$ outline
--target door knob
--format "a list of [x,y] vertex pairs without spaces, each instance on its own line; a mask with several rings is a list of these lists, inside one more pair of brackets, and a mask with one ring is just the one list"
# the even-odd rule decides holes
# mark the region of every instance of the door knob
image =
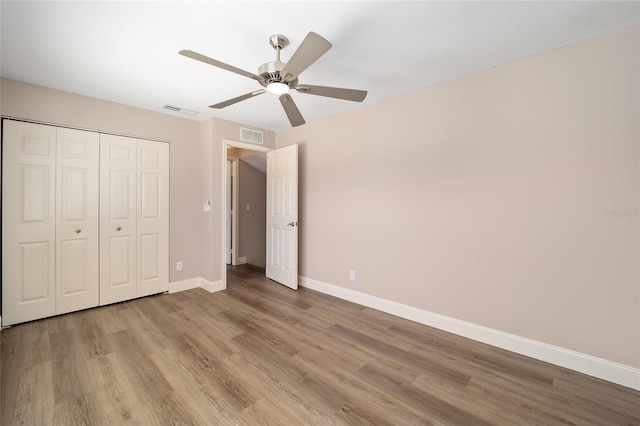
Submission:
[[77,233],[81,233],[81,229],[76,229],[75,232]]
[[122,229],[119,225],[116,229],[118,231],[120,231]]
[[293,226],[291,227],[296,226],[298,225],[298,222],[291,222],[286,225],[288,226]]

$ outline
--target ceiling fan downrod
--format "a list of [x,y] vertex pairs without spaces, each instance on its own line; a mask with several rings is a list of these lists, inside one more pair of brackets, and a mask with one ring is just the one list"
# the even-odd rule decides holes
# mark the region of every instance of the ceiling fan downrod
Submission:
[[280,62],[280,50],[287,46],[289,43],[288,39],[283,35],[279,34],[274,34],[269,37],[269,41],[271,46],[276,50],[276,62]]

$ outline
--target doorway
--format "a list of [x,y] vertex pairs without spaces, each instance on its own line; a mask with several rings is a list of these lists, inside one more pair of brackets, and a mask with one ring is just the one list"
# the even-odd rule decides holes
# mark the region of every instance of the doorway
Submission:
[[[221,205],[226,206],[225,212],[222,216],[222,224],[221,228],[224,235],[222,239],[222,280],[223,288],[226,288],[227,280],[226,272],[228,264],[235,265],[243,264],[251,261],[250,257],[241,253],[243,237],[252,231],[243,232],[243,223],[247,223],[245,219],[249,216],[259,214],[260,210],[259,206],[255,205],[243,199],[243,193],[240,189],[242,185],[242,176],[240,169],[244,170],[248,167],[258,168],[261,162],[253,160],[257,157],[264,156],[274,148],[259,146],[252,144],[229,140],[223,140],[222,148],[223,170]],[[263,159],[264,165],[266,174],[266,159]],[[266,186],[264,192],[266,196]]]

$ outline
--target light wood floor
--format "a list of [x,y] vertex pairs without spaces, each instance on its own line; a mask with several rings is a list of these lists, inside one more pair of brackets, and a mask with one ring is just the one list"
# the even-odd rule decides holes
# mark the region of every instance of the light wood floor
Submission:
[[1,425],[146,424],[226,425],[245,424],[309,425],[352,424],[395,425],[441,424],[446,425],[551,425],[555,424],[640,425],[640,392],[638,392],[455,336],[306,289],[293,292],[249,270],[237,267],[229,271],[228,291],[211,294],[200,289],[169,295],[161,295],[14,326],[1,332]]

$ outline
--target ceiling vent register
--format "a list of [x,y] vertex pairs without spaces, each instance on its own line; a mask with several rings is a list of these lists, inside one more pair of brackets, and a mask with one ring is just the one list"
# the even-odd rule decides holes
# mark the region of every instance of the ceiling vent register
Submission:
[[241,141],[262,144],[264,143],[264,132],[246,128],[240,128],[240,137]]
[[174,112],[179,113],[184,115],[193,116],[197,115],[199,112],[182,108],[170,105],[165,105],[161,108]]

